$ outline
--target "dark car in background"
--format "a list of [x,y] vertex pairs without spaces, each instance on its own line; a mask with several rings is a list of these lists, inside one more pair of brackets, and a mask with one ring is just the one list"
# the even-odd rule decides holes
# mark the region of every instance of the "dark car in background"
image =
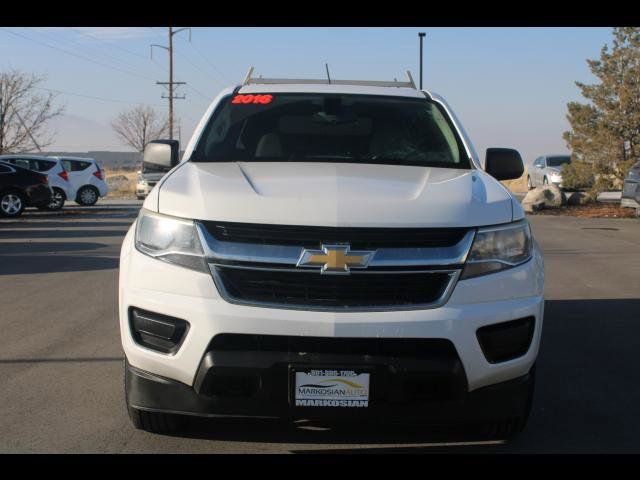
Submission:
[[630,207],[640,209],[640,203],[637,202],[640,197],[640,162],[633,165],[624,181],[624,184],[621,199],[621,207]]
[[26,206],[45,207],[51,203],[52,199],[52,191],[49,185],[47,175],[4,162],[0,162],[0,216],[9,217],[15,217],[20,216]]

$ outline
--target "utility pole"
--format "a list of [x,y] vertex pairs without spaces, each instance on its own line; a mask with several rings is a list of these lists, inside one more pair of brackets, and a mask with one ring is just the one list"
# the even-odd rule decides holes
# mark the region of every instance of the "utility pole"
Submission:
[[153,44],[151,46],[151,59],[153,52],[153,46],[167,50],[169,55],[169,82],[161,82],[157,81],[155,84],[167,86],[169,94],[168,96],[162,95],[161,99],[166,97],[169,101],[169,138],[173,139],[174,126],[173,103],[173,99],[185,99],[185,96],[178,96],[174,95],[174,86],[185,85],[186,82],[173,81],[173,36],[178,33],[184,30],[189,30],[189,41],[191,41],[191,28],[187,27],[173,30],[173,27],[168,27],[168,47],[163,45]]
[[418,35],[419,36],[420,48],[419,58],[420,66],[419,70],[420,72],[420,76],[419,85],[421,91],[423,87],[423,40],[426,34],[425,32],[419,32]]

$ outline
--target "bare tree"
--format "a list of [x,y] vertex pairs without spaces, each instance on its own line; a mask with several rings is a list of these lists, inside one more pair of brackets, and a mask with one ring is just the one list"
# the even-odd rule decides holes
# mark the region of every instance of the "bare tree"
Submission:
[[144,151],[145,147],[150,141],[166,137],[168,133],[168,119],[159,115],[154,109],[149,106],[139,106],[122,112],[111,123],[112,127],[117,135],[123,143],[132,147],[137,151],[141,153]]
[[33,74],[29,75],[17,70],[0,72],[0,154],[13,153],[24,153],[35,149],[40,150],[52,144],[54,139],[54,135],[47,131],[47,122],[63,113],[64,106],[54,107],[54,101],[57,95],[53,93],[43,94],[37,94],[38,86],[47,78],[41,75]]

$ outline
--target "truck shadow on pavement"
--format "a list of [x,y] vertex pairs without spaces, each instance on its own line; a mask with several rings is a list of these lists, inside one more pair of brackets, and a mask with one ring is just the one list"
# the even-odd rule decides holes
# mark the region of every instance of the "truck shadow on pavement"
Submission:
[[491,441],[463,428],[442,428],[380,424],[356,424],[324,425],[315,423],[295,424],[282,421],[237,419],[190,419],[188,427],[177,436],[193,438],[255,443],[293,444],[289,451],[296,452],[334,453],[435,452],[606,453],[639,453],[637,434],[640,429],[640,390],[638,386],[637,356],[640,349],[640,299],[578,299],[574,300],[547,300],[546,305],[542,343],[537,365],[537,384],[532,412],[526,430],[509,442]]

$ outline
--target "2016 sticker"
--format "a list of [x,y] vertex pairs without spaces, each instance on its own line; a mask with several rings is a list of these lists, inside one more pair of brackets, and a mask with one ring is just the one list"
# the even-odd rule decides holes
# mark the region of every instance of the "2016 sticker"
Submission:
[[232,103],[235,104],[268,104],[272,102],[273,96],[269,94],[262,94],[258,95],[248,94],[238,94],[233,98]]

